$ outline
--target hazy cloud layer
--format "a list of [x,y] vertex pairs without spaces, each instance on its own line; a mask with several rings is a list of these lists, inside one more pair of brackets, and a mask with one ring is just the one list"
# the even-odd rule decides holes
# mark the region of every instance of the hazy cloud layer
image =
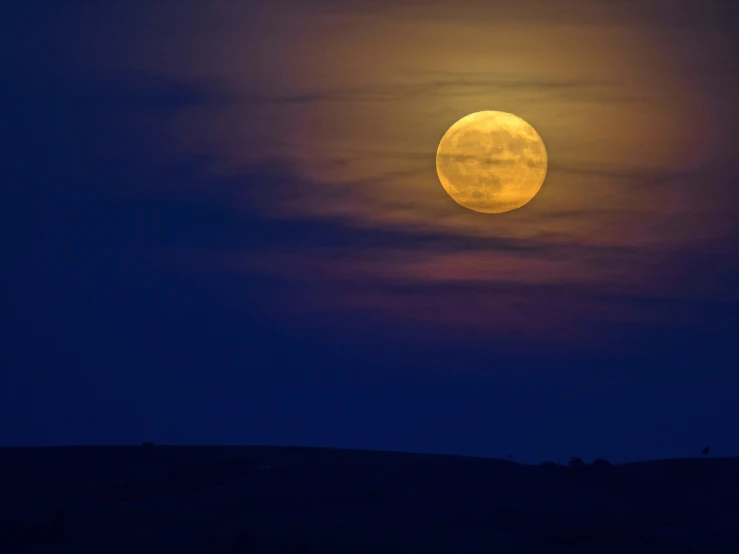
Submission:
[[[187,0],[174,9],[169,2],[134,3],[126,12],[104,5],[75,4],[67,16],[68,24],[48,31],[68,93],[82,110],[96,110],[125,136],[138,137],[139,148],[115,147],[136,159],[152,179],[125,186],[145,194],[195,194],[227,209],[230,228],[204,244],[157,245],[160,256],[189,267],[271,278],[286,283],[281,296],[266,301],[295,318],[307,313],[368,314],[450,330],[475,328],[498,333],[529,330],[538,335],[580,337],[609,322],[640,322],[671,326],[690,318],[703,303],[735,302],[737,228],[731,208],[738,202],[735,144],[737,50],[728,30],[737,13],[733,3],[648,1],[476,2],[252,2]],[[550,171],[539,195],[522,209],[495,217],[469,212],[456,205],[439,186],[434,163],[437,143],[448,127],[465,114],[487,108],[516,113],[534,126],[547,144]],[[64,50],[64,37],[73,31],[90,38]],[[107,105],[123,115],[115,120],[104,113]],[[190,174],[179,179],[185,159]],[[83,79],[94,71],[96,84]]]

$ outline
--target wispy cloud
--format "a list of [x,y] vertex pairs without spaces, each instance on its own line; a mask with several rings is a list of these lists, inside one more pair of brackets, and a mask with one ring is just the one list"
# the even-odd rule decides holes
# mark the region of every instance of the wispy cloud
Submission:
[[543,80],[522,80],[508,77],[483,74],[436,75],[427,73],[416,73],[411,75],[410,82],[396,82],[335,89],[329,89],[283,95],[284,94],[232,97],[231,101],[259,104],[304,104],[330,102],[385,102],[405,100],[421,97],[452,97],[477,96],[481,94],[512,93],[522,95],[528,100],[535,100],[542,97],[551,100],[570,102],[637,102],[650,100],[648,96],[631,94],[626,91],[619,93],[617,84],[602,81],[557,79]]
[[[735,264],[718,244],[737,244],[732,208],[738,197],[731,124],[734,60],[722,54],[726,34],[705,32],[720,13],[734,18],[727,2],[673,3],[661,0],[606,2],[472,1],[462,3],[370,0],[350,3],[327,0],[255,6],[250,3],[188,0],[187,9],[156,3],[151,27],[141,28],[128,21],[113,29],[114,14],[99,20],[118,33],[134,33],[128,49],[107,51],[128,87],[103,86],[95,101],[117,103],[151,132],[153,172],[162,176],[161,187],[191,190],[224,207],[228,224],[211,230],[209,243],[160,248],[184,263],[233,275],[257,275],[286,284],[274,302],[294,313],[300,309],[375,314],[450,328],[505,330],[530,328],[564,335],[575,329],[584,332],[597,321],[647,321],[667,325],[678,303],[734,297]],[[530,122],[545,140],[549,157],[548,176],[540,192],[525,208],[497,216],[474,213],[453,203],[438,182],[434,161],[439,139],[455,120],[481,108],[514,112]],[[184,159],[203,161],[181,182],[167,173],[168,166]],[[161,41],[165,28],[189,47],[186,55]]]

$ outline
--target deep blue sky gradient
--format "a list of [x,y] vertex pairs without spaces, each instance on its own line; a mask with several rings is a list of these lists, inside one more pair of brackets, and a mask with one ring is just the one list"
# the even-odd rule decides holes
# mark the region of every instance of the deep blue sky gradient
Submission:
[[[309,251],[327,246],[352,250],[368,245],[420,239],[365,229],[346,229],[333,222],[270,219],[236,210],[196,191],[213,176],[204,169],[207,160],[184,155],[153,167],[147,154],[166,138],[148,124],[204,100],[197,87],[154,78],[143,87],[125,76],[62,73],[45,55],[43,36],[63,10],[54,1],[32,13],[25,7],[11,12],[6,42],[13,51],[2,90],[5,128],[3,206],[8,261],[2,276],[5,323],[0,389],[0,445],[121,444],[151,440],[164,443],[309,445],[499,456],[510,454],[521,461],[605,457],[615,461],[697,455],[708,444],[716,455],[738,455],[739,392],[736,300],[717,298],[675,306],[694,323],[690,327],[614,326],[602,329],[609,345],[587,344],[578,349],[536,344],[525,338],[477,335],[455,339],[366,316],[308,314],[297,323],[273,308],[272,298],[311,293],[299,278],[203,272],[164,254],[171,252],[238,250],[265,253],[288,246]],[[259,186],[266,181],[290,178],[285,168],[267,168],[238,178],[234,186]],[[721,269],[724,289],[735,293],[739,262],[728,260]],[[339,318],[339,325],[324,325],[320,318]],[[144,124],[128,124],[139,115]]]

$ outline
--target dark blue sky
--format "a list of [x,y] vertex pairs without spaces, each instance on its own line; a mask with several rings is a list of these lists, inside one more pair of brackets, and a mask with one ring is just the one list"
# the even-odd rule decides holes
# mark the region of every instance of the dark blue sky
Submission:
[[[339,8],[326,0],[312,24],[298,17],[305,5],[280,3],[278,11],[226,1],[216,9],[192,0],[176,15],[159,2],[104,9],[81,2],[30,9],[25,3],[10,11],[3,32],[12,55],[5,71],[4,215],[9,262],[2,278],[6,322],[0,403],[0,445],[41,445],[157,442],[309,445],[499,456],[530,460],[606,457],[615,461],[695,455],[707,444],[716,455],[739,455],[735,429],[739,416],[739,358],[736,347],[739,279],[736,176],[734,127],[737,59],[730,32],[737,16],[726,3],[708,3],[722,17],[694,24],[680,19],[638,59],[661,58],[664,83],[690,83],[661,102],[684,109],[701,105],[703,120],[661,114],[652,124],[680,135],[682,143],[644,139],[650,132],[605,125],[584,127],[593,114],[622,109],[626,117],[653,117],[635,97],[653,94],[651,81],[631,67],[591,86],[584,75],[531,85],[492,72],[456,83],[411,84],[377,80],[348,79],[340,48],[367,56],[362,43],[339,31],[309,63],[326,65],[325,75],[269,53],[278,46],[286,57],[331,19]],[[511,86],[520,104],[510,111],[530,111],[550,136],[550,185],[523,215],[493,220],[461,214],[426,167],[440,136],[428,130],[411,139],[381,118],[396,119],[395,102],[419,104],[443,126],[470,111],[473,96],[509,104]],[[370,22],[363,40],[383,54],[390,39],[383,28],[408,21],[406,12],[364,2],[344,16]],[[575,28],[618,22],[642,32],[655,22],[626,11],[573,16]],[[523,18],[509,6],[509,28],[561,31],[562,13]],[[218,37],[238,33],[240,24],[253,35],[235,61],[216,56]],[[453,23],[457,31],[486,25],[480,3],[468,2],[471,12]],[[422,60],[427,43],[410,28],[401,51]],[[291,116],[285,121],[264,123],[274,107]],[[565,75],[572,52],[565,48],[559,61]],[[427,16],[434,26],[440,6],[432,1]],[[631,152],[628,133],[645,142]],[[370,55],[366,74],[383,65]],[[485,51],[485,42],[460,46]],[[526,70],[528,58],[511,55]]]

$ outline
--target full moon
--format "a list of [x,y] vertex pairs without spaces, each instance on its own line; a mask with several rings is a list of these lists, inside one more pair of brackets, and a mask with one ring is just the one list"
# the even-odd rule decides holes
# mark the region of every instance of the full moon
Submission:
[[540,190],[547,172],[547,152],[542,139],[532,126],[522,119],[510,113],[495,111],[481,111],[465,116],[450,127],[441,139],[436,156],[436,166],[439,179],[446,192],[460,205],[471,210],[486,213],[501,213],[517,209],[528,203]]

